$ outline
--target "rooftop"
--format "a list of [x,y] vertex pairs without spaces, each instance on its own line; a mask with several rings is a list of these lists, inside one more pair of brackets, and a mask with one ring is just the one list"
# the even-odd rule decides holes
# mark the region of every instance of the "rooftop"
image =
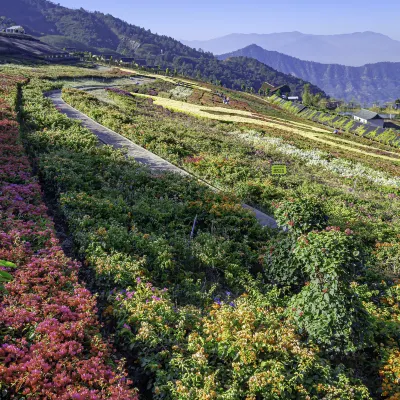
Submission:
[[277,92],[278,90],[285,89],[285,91],[290,91],[290,89],[288,85],[284,84],[285,85],[282,85],[275,87],[269,91],[272,92],[270,93]]
[[382,119],[380,115],[377,113],[369,110],[363,109],[361,109],[361,110],[353,115],[356,116],[356,117],[367,120],[376,119]]

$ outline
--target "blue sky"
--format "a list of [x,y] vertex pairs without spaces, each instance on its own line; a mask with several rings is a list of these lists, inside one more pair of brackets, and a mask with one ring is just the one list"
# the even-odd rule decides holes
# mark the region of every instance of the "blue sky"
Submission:
[[208,39],[232,33],[266,33],[292,31],[299,31],[304,33],[325,34],[345,33],[365,31],[372,31],[385,34],[400,41],[400,0],[383,0],[379,2],[368,0],[334,0],[327,2],[323,0],[318,1],[302,0],[229,0],[205,0],[201,1],[163,0],[55,0],[65,6],[75,8],[83,7],[84,9],[92,11],[96,10],[111,14],[133,24],[145,27],[155,33],[164,34],[180,39]]

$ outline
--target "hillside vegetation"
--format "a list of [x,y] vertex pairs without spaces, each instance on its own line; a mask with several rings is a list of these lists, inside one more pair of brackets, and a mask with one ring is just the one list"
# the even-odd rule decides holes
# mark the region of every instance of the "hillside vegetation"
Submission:
[[239,50],[219,56],[218,58],[224,60],[233,57],[251,57],[283,73],[291,75],[313,83],[324,90],[329,96],[350,101],[356,101],[362,104],[370,105],[376,103],[393,102],[400,97],[400,63],[382,62],[375,64],[370,64],[359,67],[352,67],[336,64],[324,64],[303,60],[273,51],[266,50],[256,45],[252,45]]
[[[276,86],[287,82],[294,93],[300,94],[305,83],[303,80],[285,75],[253,59],[241,58],[225,62],[219,61],[210,53],[205,53],[186,46],[172,38],[151,33],[149,30],[129,24],[111,15],[98,12],[89,12],[83,9],[70,9],[50,2],[46,0],[14,0],[2,5],[1,13],[25,27],[28,33],[43,39],[46,43],[61,47],[73,47],[77,49],[99,53],[118,54],[145,59],[148,65],[160,66],[164,71],[167,67],[185,75],[219,83],[230,88],[240,89],[243,85],[248,88],[253,88],[256,92],[266,80]],[[323,93],[317,86],[311,85],[311,91]]]
[[[225,89],[182,77],[155,77],[142,71],[100,70],[61,66],[28,67],[11,65],[0,67],[2,106],[1,111],[0,205],[6,216],[0,219],[1,304],[0,311],[0,391],[5,400],[20,398],[100,399],[137,399],[132,387],[139,387],[139,398],[159,400],[320,400],[397,400],[399,394],[400,336],[400,150],[345,133],[338,137],[313,122],[303,120],[253,95]],[[193,174],[190,178],[148,169],[112,146],[101,145],[93,133],[59,112],[42,92],[61,88],[64,101],[111,129]],[[273,215],[282,229],[262,228],[243,202],[251,203]],[[58,234],[65,250],[83,264],[74,263],[64,255],[42,198],[56,218]],[[97,295],[98,314],[105,327],[101,332],[95,312],[95,298],[76,281],[78,267],[82,281]],[[273,176],[271,164],[286,163],[288,175]],[[221,93],[231,98],[229,106],[222,101]],[[38,176],[32,177],[29,160]],[[205,182],[221,189],[213,191]],[[126,357],[125,367],[117,360]],[[135,85],[129,76],[143,83]],[[115,354],[107,340],[119,351]]]

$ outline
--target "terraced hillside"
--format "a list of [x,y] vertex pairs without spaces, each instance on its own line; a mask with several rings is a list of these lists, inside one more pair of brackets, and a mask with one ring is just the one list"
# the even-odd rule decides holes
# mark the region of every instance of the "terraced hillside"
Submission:
[[51,56],[67,56],[68,53],[58,48],[53,47],[37,39],[27,35],[13,35],[0,33],[0,56],[6,56],[10,57],[15,56],[23,56],[26,58],[41,58]]
[[[0,158],[1,190],[0,203],[8,218],[0,218],[0,258],[12,263],[4,266],[6,292],[0,292],[0,340],[7,345],[1,347],[0,387],[6,399],[51,392],[84,397],[89,393],[99,399],[136,398],[132,388],[137,385],[141,398],[183,400],[218,399],[396,399],[399,393],[400,297],[400,150],[348,134],[336,137],[317,124],[299,118],[255,96],[221,88],[185,78],[144,75],[140,71],[94,70],[72,67],[26,67],[0,66],[2,80],[15,88],[12,96],[2,91],[1,96],[18,108],[21,124],[21,139],[35,169],[47,202],[57,222],[57,232],[64,250],[81,261],[81,279],[97,296],[100,318],[105,328],[100,332],[93,314],[94,300],[90,309],[69,297],[80,294],[73,279],[68,287],[68,267],[58,280],[62,294],[51,292],[45,275],[32,286],[20,284],[27,274],[36,274],[38,262],[28,263],[24,254],[44,248],[37,255],[45,257],[50,243],[40,229],[48,227],[44,207],[38,215],[21,182],[22,148],[5,147],[16,170],[10,170]],[[115,148],[101,144],[89,130],[60,112],[43,93],[62,88],[63,101],[105,126],[221,190],[216,192],[192,177],[151,170]],[[282,229],[262,228],[252,213],[241,206],[246,201],[273,215]],[[63,326],[56,343],[66,347],[66,354],[44,345],[57,326]],[[118,353],[110,360],[104,346],[84,339],[94,333],[99,344],[111,339]],[[78,331],[67,329],[76,314],[86,309],[85,324]],[[88,354],[110,364],[111,368],[90,368]],[[287,175],[272,175],[272,164],[286,164]],[[22,214],[16,206],[22,197],[27,203]],[[25,229],[29,226],[39,229],[33,236]],[[113,362],[124,355],[126,366]],[[68,365],[59,376],[61,363]]]

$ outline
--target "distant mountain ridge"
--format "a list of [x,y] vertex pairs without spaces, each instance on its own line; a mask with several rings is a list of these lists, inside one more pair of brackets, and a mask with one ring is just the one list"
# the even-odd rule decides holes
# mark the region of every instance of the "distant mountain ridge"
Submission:
[[255,44],[267,50],[275,51],[304,60],[330,64],[340,64],[350,66],[361,66],[367,64],[381,62],[400,62],[400,41],[394,40],[382,34],[367,31],[348,34],[328,35],[318,35],[304,34],[300,32],[290,32],[266,34],[233,34],[205,41],[181,41],[186,45],[216,54],[225,54]]
[[349,101],[355,99],[362,104],[366,103],[370,104],[377,101],[382,102],[393,101],[400,97],[400,63],[383,62],[374,64],[370,64],[359,67],[352,67],[335,64],[325,64],[301,60],[278,52],[266,50],[256,45],[251,45],[237,51],[219,56],[217,57],[223,60],[240,56],[249,57],[253,58],[283,73],[292,75],[307,81],[311,82],[324,90],[328,95]]
[[[83,9],[72,9],[44,0],[3,0],[0,11],[6,17],[23,26],[27,33],[40,38],[44,42],[61,47],[74,47],[80,50],[131,56],[146,60],[147,64],[158,66],[163,69],[169,68],[187,76],[206,79],[231,88],[240,89],[242,85],[257,91],[266,80],[276,86],[284,83],[289,85],[293,93],[300,94],[305,83],[302,79],[289,76],[279,72],[254,59],[242,57],[225,61],[218,60],[214,55],[193,49],[170,37],[155,34],[148,30],[128,23],[109,14],[104,14],[100,12],[89,12]],[[318,87],[312,84],[311,89],[313,93],[320,92],[325,95]]]

